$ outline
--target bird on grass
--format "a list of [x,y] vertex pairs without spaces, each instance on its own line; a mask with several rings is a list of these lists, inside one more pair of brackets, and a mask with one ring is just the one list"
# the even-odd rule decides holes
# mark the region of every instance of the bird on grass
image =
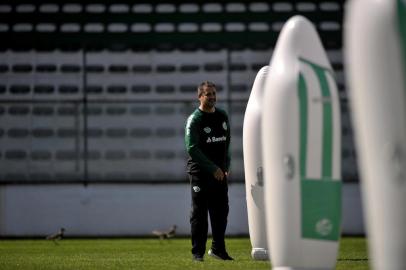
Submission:
[[65,230],[66,229],[62,227],[58,232],[47,236],[46,239],[49,240],[54,240],[52,241],[56,244],[58,244],[57,241],[61,240],[63,238]]
[[154,230],[151,232],[155,235],[158,236],[160,240],[172,238],[175,236],[176,232],[177,225],[174,225],[166,231]]

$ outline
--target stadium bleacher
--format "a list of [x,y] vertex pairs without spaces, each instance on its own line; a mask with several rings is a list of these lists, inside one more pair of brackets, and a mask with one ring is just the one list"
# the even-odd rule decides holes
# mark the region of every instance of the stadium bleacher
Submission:
[[124,1],[52,1],[16,0],[0,3],[0,129],[0,181],[5,183],[26,182],[153,182],[186,182],[185,165],[186,157],[183,144],[183,126],[186,118],[196,106],[196,85],[204,80],[214,81],[218,86],[219,105],[229,112],[232,126],[233,182],[244,182],[242,150],[242,126],[246,103],[257,71],[269,62],[278,34],[284,22],[294,14],[302,14],[311,20],[316,26],[336,73],[341,98],[343,130],[343,181],[358,181],[342,64],[342,29],[343,1],[318,1],[314,0],[269,2],[265,1],[209,1],[205,2],[155,1],[142,2]]

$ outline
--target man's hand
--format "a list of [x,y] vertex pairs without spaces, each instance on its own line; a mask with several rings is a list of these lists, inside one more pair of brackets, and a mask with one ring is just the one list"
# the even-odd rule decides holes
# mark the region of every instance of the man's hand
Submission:
[[214,174],[215,179],[219,180],[217,181],[222,181],[224,180],[224,176],[225,176],[223,172],[220,168],[216,168],[218,169],[214,172],[213,176]]

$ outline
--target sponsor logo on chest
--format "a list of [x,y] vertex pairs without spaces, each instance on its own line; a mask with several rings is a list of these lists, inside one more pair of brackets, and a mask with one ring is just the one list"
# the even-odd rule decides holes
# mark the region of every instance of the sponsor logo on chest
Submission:
[[217,137],[211,136],[213,137],[208,137],[206,141],[206,143],[207,143],[223,142],[227,140],[226,136],[218,137]]
[[[218,137],[214,136],[208,136],[206,140],[206,143],[210,143],[223,142],[227,141],[227,137],[223,135],[223,136]],[[208,127],[203,128],[203,131],[208,135],[213,132],[212,128]],[[225,131],[228,128],[226,122],[223,122],[222,127]]]

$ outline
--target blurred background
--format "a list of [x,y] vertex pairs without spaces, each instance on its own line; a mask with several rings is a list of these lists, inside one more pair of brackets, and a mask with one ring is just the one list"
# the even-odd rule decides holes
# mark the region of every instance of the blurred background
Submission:
[[309,0],[297,1],[125,1],[66,1],[15,0],[0,2],[0,237],[30,237],[43,236],[62,227],[66,228],[66,236],[128,236],[149,235],[153,229],[165,229],[176,223],[180,234],[189,234],[190,191],[186,171],[186,155],[184,145],[184,126],[186,118],[197,106],[196,88],[201,81],[210,80],[217,84],[219,105],[229,113],[232,130],[232,172],[230,182],[230,213],[228,233],[234,235],[248,235],[245,195],[242,138],[243,117],[255,75],[262,66],[268,65],[280,30],[287,19],[296,14],[302,14],[314,23],[334,69],[340,94],[342,123],[343,226],[343,234],[364,234],[359,189],[359,182],[343,67],[342,39],[344,3],[336,0],[324,1]]

